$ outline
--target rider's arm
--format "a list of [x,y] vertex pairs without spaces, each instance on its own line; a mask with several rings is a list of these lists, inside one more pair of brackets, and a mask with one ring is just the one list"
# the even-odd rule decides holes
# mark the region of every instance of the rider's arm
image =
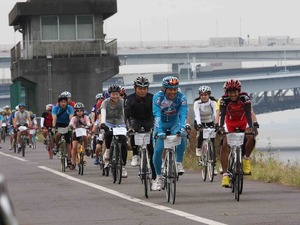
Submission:
[[106,105],[107,101],[104,101],[101,106],[101,115],[100,113],[101,117],[101,120],[99,124],[101,125],[101,124],[106,122]]
[[124,108],[125,124],[128,126],[126,127],[131,127],[131,119],[130,121],[131,113],[131,109],[130,98],[126,98],[126,100],[124,102]]
[[153,104],[152,102],[153,106],[152,109],[153,109],[154,121],[154,125],[156,128],[159,134],[160,133],[162,132],[161,111],[161,109],[160,105],[161,101],[159,96],[156,93],[153,97]]
[[183,95],[181,98],[181,105],[179,110],[180,120],[181,128],[185,128],[187,118],[188,114],[188,109],[187,100],[185,96]]
[[251,103],[247,103],[249,104],[245,104],[245,111],[248,124],[248,125],[251,129],[253,126],[251,114]]
[[199,100],[197,101],[195,101],[194,104],[193,111],[194,109],[195,119],[197,123],[197,125],[201,124],[201,119],[200,110],[200,106],[199,102],[200,104]]
[[69,120],[71,120],[74,115],[74,111],[72,106],[68,105],[67,104],[67,108],[69,116]]
[[222,99],[221,98],[220,105],[220,127],[223,127],[224,126],[226,111],[226,105],[224,100]]

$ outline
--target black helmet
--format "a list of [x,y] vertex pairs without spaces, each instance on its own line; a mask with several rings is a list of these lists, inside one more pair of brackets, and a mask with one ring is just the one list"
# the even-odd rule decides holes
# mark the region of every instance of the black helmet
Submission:
[[118,92],[119,94],[120,90],[120,87],[116,84],[112,84],[108,89],[109,94],[113,92]]
[[149,82],[147,78],[142,77],[138,77],[134,82],[134,87],[149,87]]
[[59,104],[62,100],[68,101],[68,100],[67,96],[60,94],[62,95],[59,95],[58,100]]

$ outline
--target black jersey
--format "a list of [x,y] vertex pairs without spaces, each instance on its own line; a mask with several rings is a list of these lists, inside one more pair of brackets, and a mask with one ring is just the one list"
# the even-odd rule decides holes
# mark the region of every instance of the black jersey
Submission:
[[131,120],[137,120],[146,121],[153,120],[152,106],[152,102],[153,94],[149,93],[144,97],[139,97],[134,93],[129,95],[128,95],[125,100],[124,106],[125,116],[125,121],[130,123]]

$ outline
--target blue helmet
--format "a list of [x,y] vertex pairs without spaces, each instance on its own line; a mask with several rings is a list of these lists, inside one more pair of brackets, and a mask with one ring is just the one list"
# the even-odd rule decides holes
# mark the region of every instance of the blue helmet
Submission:
[[104,91],[103,94],[103,95],[105,99],[110,97],[110,95],[108,91]]
[[21,101],[18,105],[20,109],[20,106],[22,108],[26,108],[26,104],[22,102]]
[[179,86],[179,81],[177,77],[172,76],[168,76],[168,77],[163,78],[162,82],[162,86],[165,88],[178,88]]

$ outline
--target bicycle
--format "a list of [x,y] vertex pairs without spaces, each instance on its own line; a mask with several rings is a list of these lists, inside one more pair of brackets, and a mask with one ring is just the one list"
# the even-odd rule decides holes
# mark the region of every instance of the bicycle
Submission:
[[117,180],[119,185],[120,184],[122,180],[122,141],[121,136],[126,136],[127,132],[127,129],[124,127],[114,127],[113,129],[112,127],[113,132],[113,136],[110,149],[110,164],[113,177],[113,183],[116,183]]
[[28,142],[28,135],[27,130],[29,129],[25,126],[19,126],[18,130],[20,131],[20,138],[21,142],[20,144],[21,146],[19,150],[18,148],[18,152],[19,154],[21,150],[22,156],[23,157],[25,157],[25,152],[26,146]]
[[83,136],[86,136],[87,134],[87,128],[77,128],[75,129],[76,137],[80,137],[80,140],[78,141],[77,150],[77,155],[78,173],[79,175],[83,175],[85,163],[86,163],[85,158],[85,151],[83,147]]
[[3,143],[5,143],[6,135],[7,134],[6,131],[6,125],[7,127],[6,123],[2,123],[1,130],[1,140],[2,138]]
[[144,187],[145,197],[148,198],[148,194],[151,189],[151,180],[152,176],[151,175],[152,173],[150,163],[150,159],[148,150],[147,145],[150,144],[151,132],[145,132],[144,128],[142,127],[140,132],[135,132],[134,135],[134,140],[139,149],[140,164],[139,167],[139,177],[141,180],[142,184],[144,184]]
[[97,137],[96,136],[96,141],[100,141],[100,145],[101,147],[99,155],[99,163],[100,171],[102,171],[102,175],[105,176],[109,176],[109,167],[105,167],[104,156],[103,158],[103,154],[102,150],[103,152],[104,136],[104,130],[102,129],[101,128]]
[[165,189],[167,202],[172,202],[173,205],[175,203],[176,193],[176,184],[178,177],[178,173],[176,163],[176,145],[180,145],[181,141],[181,137],[180,137],[176,135],[167,135],[164,141],[165,154],[164,161],[164,166],[162,175],[164,182],[164,188],[162,189]]
[[46,148],[48,152],[49,156],[49,159],[53,159],[53,155],[54,141],[52,130],[51,126],[50,128],[49,126],[47,130],[46,142],[47,144],[46,143]]
[[60,157],[59,155],[61,162],[61,168],[62,172],[65,172],[66,168],[67,149],[66,144],[65,135],[69,132],[69,128],[67,127],[58,127],[57,130],[57,132],[61,134],[60,143],[59,141],[60,147],[59,146]]
[[36,149],[36,129],[30,129],[29,132],[31,136],[32,149]]
[[[239,201],[241,195],[243,190],[243,175],[242,154],[242,148],[244,141],[245,136],[245,132],[240,132],[238,129],[234,132],[223,132],[225,133],[227,138],[227,142],[229,146],[228,167],[227,171],[229,175],[230,181],[230,185],[232,193],[234,193],[235,199],[237,201]],[[253,133],[248,133],[251,134]]]
[[[199,165],[201,169],[201,173],[203,181],[206,181],[207,175],[208,175],[210,182],[213,182],[214,178],[214,173],[216,161],[214,145],[213,144],[212,138],[215,138],[216,134],[215,128],[210,128],[206,127],[204,128],[203,129],[203,140],[201,148],[201,156],[199,156]],[[199,134],[200,136],[200,130],[199,132],[198,130]]]

